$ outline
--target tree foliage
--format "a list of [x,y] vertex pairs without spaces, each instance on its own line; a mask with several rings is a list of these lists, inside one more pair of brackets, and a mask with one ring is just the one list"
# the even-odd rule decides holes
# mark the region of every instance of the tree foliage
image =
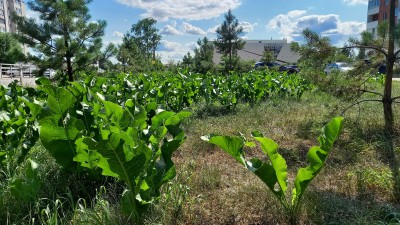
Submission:
[[17,24],[20,35],[18,40],[28,45],[38,52],[39,56],[33,57],[40,68],[50,68],[58,70],[62,69],[67,73],[69,81],[73,81],[75,73],[83,70],[95,62],[102,46],[102,38],[106,25],[106,21],[100,20],[96,22],[92,22],[87,5],[92,1],[90,0],[32,0],[27,3],[32,11],[39,13],[40,17],[40,21],[36,21],[35,19],[22,17],[14,14],[14,17]]
[[149,59],[156,60],[155,52],[161,40],[161,35],[158,34],[158,29],[154,27],[157,22],[154,18],[147,18],[140,20],[137,24],[133,24],[131,29],[131,33],[127,33],[127,38],[132,39],[139,49],[141,54],[147,60],[151,60]]
[[160,67],[162,62],[157,58],[155,52],[161,40],[161,35],[158,34],[158,30],[155,26],[157,22],[154,18],[145,18],[132,25],[130,32],[124,35],[123,42],[120,46],[117,54],[117,58],[122,64],[124,68],[124,72],[127,69],[131,71],[144,71]]
[[273,52],[266,49],[264,49],[263,55],[261,59],[261,62],[271,62],[275,61],[275,58]]
[[214,43],[219,53],[222,54],[222,61],[225,65],[225,69],[228,73],[228,71],[233,71],[237,65],[239,59],[237,55],[237,51],[243,49],[245,42],[240,37],[243,33],[243,29],[240,25],[236,17],[232,13],[230,9],[226,15],[225,13],[225,19],[221,25],[216,31],[217,35],[217,39]]
[[22,50],[21,44],[18,41],[18,40],[9,33],[0,33],[0,62],[3,63],[8,63],[13,64],[17,62],[25,60],[25,56]]
[[191,55],[189,51],[183,58],[181,63],[179,64],[185,68],[189,69],[190,70],[194,68],[194,59]]
[[327,62],[335,53],[335,49],[332,45],[328,37],[323,37],[308,28],[302,31],[303,38],[305,39],[305,45],[300,45],[299,43],[295,42],[292,43],[291,46],[292,51],[298,53],[300,56],[299,63],[306,67],[317,69],[321,69],[322,70]]
[[194,59],[195,71],[201,73],[206,73],[211,70],[214,66],[213,59],[214,51],[214,47],[213,43],[208,40],[206,36],[202,39],[198,39],[197,43],[199,47],[194,49]]

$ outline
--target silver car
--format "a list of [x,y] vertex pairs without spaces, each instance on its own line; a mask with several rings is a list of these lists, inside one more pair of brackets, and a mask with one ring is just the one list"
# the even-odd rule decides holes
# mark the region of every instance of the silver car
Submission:
[[335,62],[333,63],[328,64],[324,70],[325,74],[330,74],[335,71],[340,72],[346,72],[355,68],[345,62]]

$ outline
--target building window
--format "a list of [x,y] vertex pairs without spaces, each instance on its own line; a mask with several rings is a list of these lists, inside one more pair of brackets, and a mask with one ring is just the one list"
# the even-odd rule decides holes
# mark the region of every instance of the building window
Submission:
[[368,9],[372,9],[378,7],[379,7],[380,3],[380,0],[370,0],[368,3]]
[[383,15],[383,20],[387,20],[387,14],[386,11]]
[[388,5],[389,4],[389,0],[385,0],[385,5]]

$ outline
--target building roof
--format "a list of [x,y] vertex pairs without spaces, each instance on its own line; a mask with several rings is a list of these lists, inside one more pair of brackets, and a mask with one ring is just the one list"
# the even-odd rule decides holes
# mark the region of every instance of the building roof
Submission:
[[[238,50],[238,56],[243,60],[248,61],[252,60],[256,61],[260,61],[262,57],[264,52],[264,48],[268,46],[280,48],[279,52],[276,59],[281,62],[286,63],[297,63],[299,56],[298,54],[292,52],[290,48],[290,43],[288,43],[286,39],[281,40],[246,40],[246,44],[242,50]],[[221,61],[221,55],[215,48],[214,51],[213,62],[218,65]]]

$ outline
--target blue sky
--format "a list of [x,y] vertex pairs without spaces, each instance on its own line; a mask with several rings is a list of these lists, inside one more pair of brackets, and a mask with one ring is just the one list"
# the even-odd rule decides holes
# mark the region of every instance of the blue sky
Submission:
[[302,30],[307,27],[331,38],[334,44],[343,44],[350,37],[358,36],[366,27],[367,0],[94,0],[89,6],[93,20],[106,20],[108,24],[104,39],[105,43],[121,43],[122,35],[131,29],[131,25],[146,17],[152,17],[158,20],[157,27],[162,35],[162,40],[157,54],[161,57],[163,62],[167,62],[171,60],[178,61],[189,51],[196,47],[196,41],[205,36],[211,39],[215,39],[215,29],[222,23],[224,14],[230,9],[240,22],[246,32],[243,36],[244,39],[280,39],[285,38],[289,40],[301,41],[299,35]]

